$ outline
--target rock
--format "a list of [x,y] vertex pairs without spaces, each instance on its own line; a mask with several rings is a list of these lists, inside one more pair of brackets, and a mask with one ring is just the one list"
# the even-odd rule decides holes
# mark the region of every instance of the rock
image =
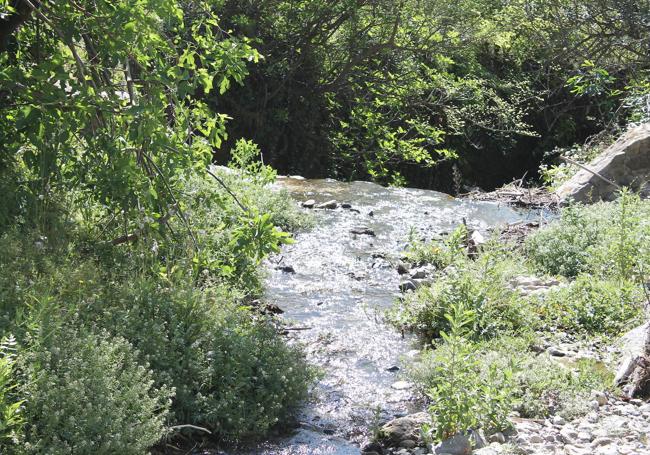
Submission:
[[483,431],[479,429],[480,430],[471,430],[469,435],[470,439],[473,449],[480,449],[487,446],[487,441]]
[[412,384],[406,381],[397,381],[391,385],[392,388],[396,390],[404,390],[408,389],[412,387]]
[[547,351],[551,356],[558,357],[563,357],[567,355],[567,352],[555,347],[549,347],[547,350]]
[[358,235],[364,235],[375,236],[375,232],[371,229],[367,227],[363,226],[359,226],[354,228],[350,230],[350,233]]
[[593,400],[591,402],[590,400],[589,407],[593,410],[597,412],[600,406],[598,402],[599,401]]
[[374,211],[370,211],[368,214],[369,217],[374,217]]
[[[628,186],[643,193],[647,192],[650,188],[650,123],[646,123],[629,130],[586,167],[620,186]],[[610,183],[588,171],[582,169],[554,192],[563,203],[572,200],[579,202],[592,202],[600,200],[611,200],[616,199],[618,188]]]
[[475,230],[476,231],[473,231],[470,237],[470,241],[472,242],[474,246],[480,246],[487,242],[485,238],[479,231]]
[[560,435],[562,439],[565,443],[570,443],[578,439],[578,433],[572,428],[568,427],[564,427],[561,431],[560,429]]
[[397,266],[397,270],[398,274],[403,275],[409,273],[409,270],[407,266],[403,262],[399,262]]
[[411,271],[410,276],[411,279],[423,279],[427,277],[428,273],[428,271],[424,268],[419,268]]
[[414,291],[418,288],[415,282],[411,280],[408,280],[401,283],[400,282],[399,288],[401,292]]
[[351,209],[352,207],[352,205],[348,203],[342,203],[341,206],[341,208],[346,209]]
[[434,453],[438,455],[442,454],[457,455],[468,455],[472,453],[472,445],[469,436],[465,434],[459,433],[456,435],[441,442],[434,447]]
[[607,445],[611,444],[614,441],[610,438],[606,437],[598,437],[591,442],[591,447],[595,447]]
[[312,199],[310,199],[301,203],[302,207],[312,209],[316,205],[316,201]]
[[495,443],[504,444],[506,441],[505,435],[501,432],[498,432],[493,434],[488,437],[488,441],[491,443]]
[[316,209],[335,209],[339,206],[336,200],[331,200],[322,203],[315,206]]
[[388,368],[387,367],[386,371],[391,372],[396,372],[400,370],[401,369],[397,366],[392,366]]
[[285,273],[295,274],[296,273],[294,268],[292,266],[288,265],[282,265],[276,267],[276,270],[279,270]]
[[598,406],[604,406],[608,403],[608,399],[606,395],[602,392],[598,391],[592,391],[591,398],[595,401],[597,402]]
[[532,443],[533,444],[540,444],[544,442],[544,440],[541,436],[534,434],[528,438],[528,442]]
[[[620,387],[628,384],[629,380],[637,366],[638,360],[644,357],[646,353],[646,341],[650,342],[647,338],[650,331],[650,322],[645,323],[629,331],[620,339],[618,343],[621,349],[622,358],[619,364],[615,378],[615,384]],[[629,395],[630,390],[625,390]]]
[[370,455],[371,453],[375,453],[380,455],[384,453],[383,447],[379,443],[375,442],[369,442],[364,445],[363,445],[361,450],[364,455]]
[[430,416],[425,412],[418,413],[398,418],[392,420],[383,426],[380,431],[381,437],[388,445],[395,446],[399,446],[404,440],[418,441],[420,436],[420,428],[425,424],[430,423]]
[[560,416],[556,416],[558,415],[554,416],[553,416],[551,420],[552,424],[556,425],[561,426],[565,425],[566,423],[565,419]]
[[400,447],[407,449],[413,449],[417,446],[417,442],[411,439],[405,439],[400,442]]

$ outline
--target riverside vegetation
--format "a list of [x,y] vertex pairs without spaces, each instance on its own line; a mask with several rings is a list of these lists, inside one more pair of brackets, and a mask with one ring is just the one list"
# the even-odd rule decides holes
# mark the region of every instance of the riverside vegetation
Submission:
[[[648,298],[647,280],[650,263],[650,204],[625,190],[616,202],[588,206],[572,205],[561,210],[558,218],[529,236],[523,244],[505,242],[495,237],[482,246],[477,254],[468,254],[465,241],[468,233],[464,224],[443,241],[429,243],[413,242],[406,259],[415,265],[434,264],[437,270],[434,283],[406,294],[389,314],[389,319],[399,326],[413,330],[431,343],[418,362],[413,364],[409,374],[423,394],[430,399],[431,428],[424,428],[427,437],[439,441],[458,433],[481,428],[488,434],[506,430],[512,425],[509,418],[515,410],[520,417],[543,418],[559,416],[568,420],[590,411],[589,398],[593,390],[614,391],[612,367],[599,349],[643,321]],[[584,347],[595,347],[590,355],[578,358],[567,366],[539,353],[542,346],[552,346],[562,342]],[[539,292],[525,293],[515,285],[521,275],[557,279],[557,284]]]
[[[214,38],[216,23],[208,2],[68,2],[61,4],[1,1],[2,39],[0,51],[0,305],[0,452],[8,454],[139,454],[205,439],[207,443],[251,442],[285,426],[306,395],[314,373],[298,346],[289,346],[272,321],[252,309],[250,303],[261,291],[259,264],[264,257],[291,240],[289,232],[310,222],[296,210],[286,194],[267,191],[276,173],[261,163],[257,146],[242,139],[232,147],[230,172],[209,168],[213,150],[225,136],[225,118],[211,111],[193,95],[213,89],[225,92],[232,81],[240,81],[246,73],[246,62],[260,57],[245,41]],[[15,20],[27,22],[13,35],[4,35]]]

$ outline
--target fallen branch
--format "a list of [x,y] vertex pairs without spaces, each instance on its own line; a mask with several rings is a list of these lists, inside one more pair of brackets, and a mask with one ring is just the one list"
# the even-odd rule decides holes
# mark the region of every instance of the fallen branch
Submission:
[[597,172],[567,157],[562,157],[561,155],[560,159],[569,163],[575,165],[588,172],[598,177],[607,183],[615,187],[620,190],[622,189],[619,185],[603,176]]
[[212,432],[205,428],[189,424],[185,424],[181,425],[173,426],[168,429],[173,430],[174,430],[186,428],[189,428],[205,432],[209,434],[212,434]]

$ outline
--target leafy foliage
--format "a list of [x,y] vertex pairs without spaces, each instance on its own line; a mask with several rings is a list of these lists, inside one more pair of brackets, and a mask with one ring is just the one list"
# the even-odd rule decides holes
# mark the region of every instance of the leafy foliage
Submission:
[[114,453],[141,454],[166,434],[165,426],[169,403],[173,391],[165,387],[154,387],[151,371],[137,361],[131,345],[123,339],[113,338],[105,332],[96,335],[80,330],[64,330],[60,333],[50,333],[45,346],[26,358],[23,366],[29,373],[31,377],[24,387],[28,400],[26,408],[30,423],[26,431],[26,440],[25,448],[28,453],[40,453],[69,454]]
[[426,392],[431,401],[429,408],[433,423],[433,428],[429,429],[434,440],[439,441],[460,433],[483,428],[492,432],[503,430],[510,425],[507,418],[512,405],[513,367],[500,368],[495,364],[484,370],[485,376],[481,375],[481,363],[472,343],[465,336],[475,314],[464,307],[461,302],[450,308],[450,312],[445,315],[450,327],[449,333],[442,332],[441,336],[444,344],[428,358],[426,374],[428,379]]

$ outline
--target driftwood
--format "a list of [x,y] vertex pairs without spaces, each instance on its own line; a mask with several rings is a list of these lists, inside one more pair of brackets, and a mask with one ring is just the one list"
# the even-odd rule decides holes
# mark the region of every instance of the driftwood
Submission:
[[559,200],[557,196],[543,188],[529,188],[523,186],[523,179],[519,179],[503,187],[490,192],[483,192],[478,190],[458,195],[471,200],[492,202],[496,202],[524,208],[537,209],[552,209],[558,206]]

